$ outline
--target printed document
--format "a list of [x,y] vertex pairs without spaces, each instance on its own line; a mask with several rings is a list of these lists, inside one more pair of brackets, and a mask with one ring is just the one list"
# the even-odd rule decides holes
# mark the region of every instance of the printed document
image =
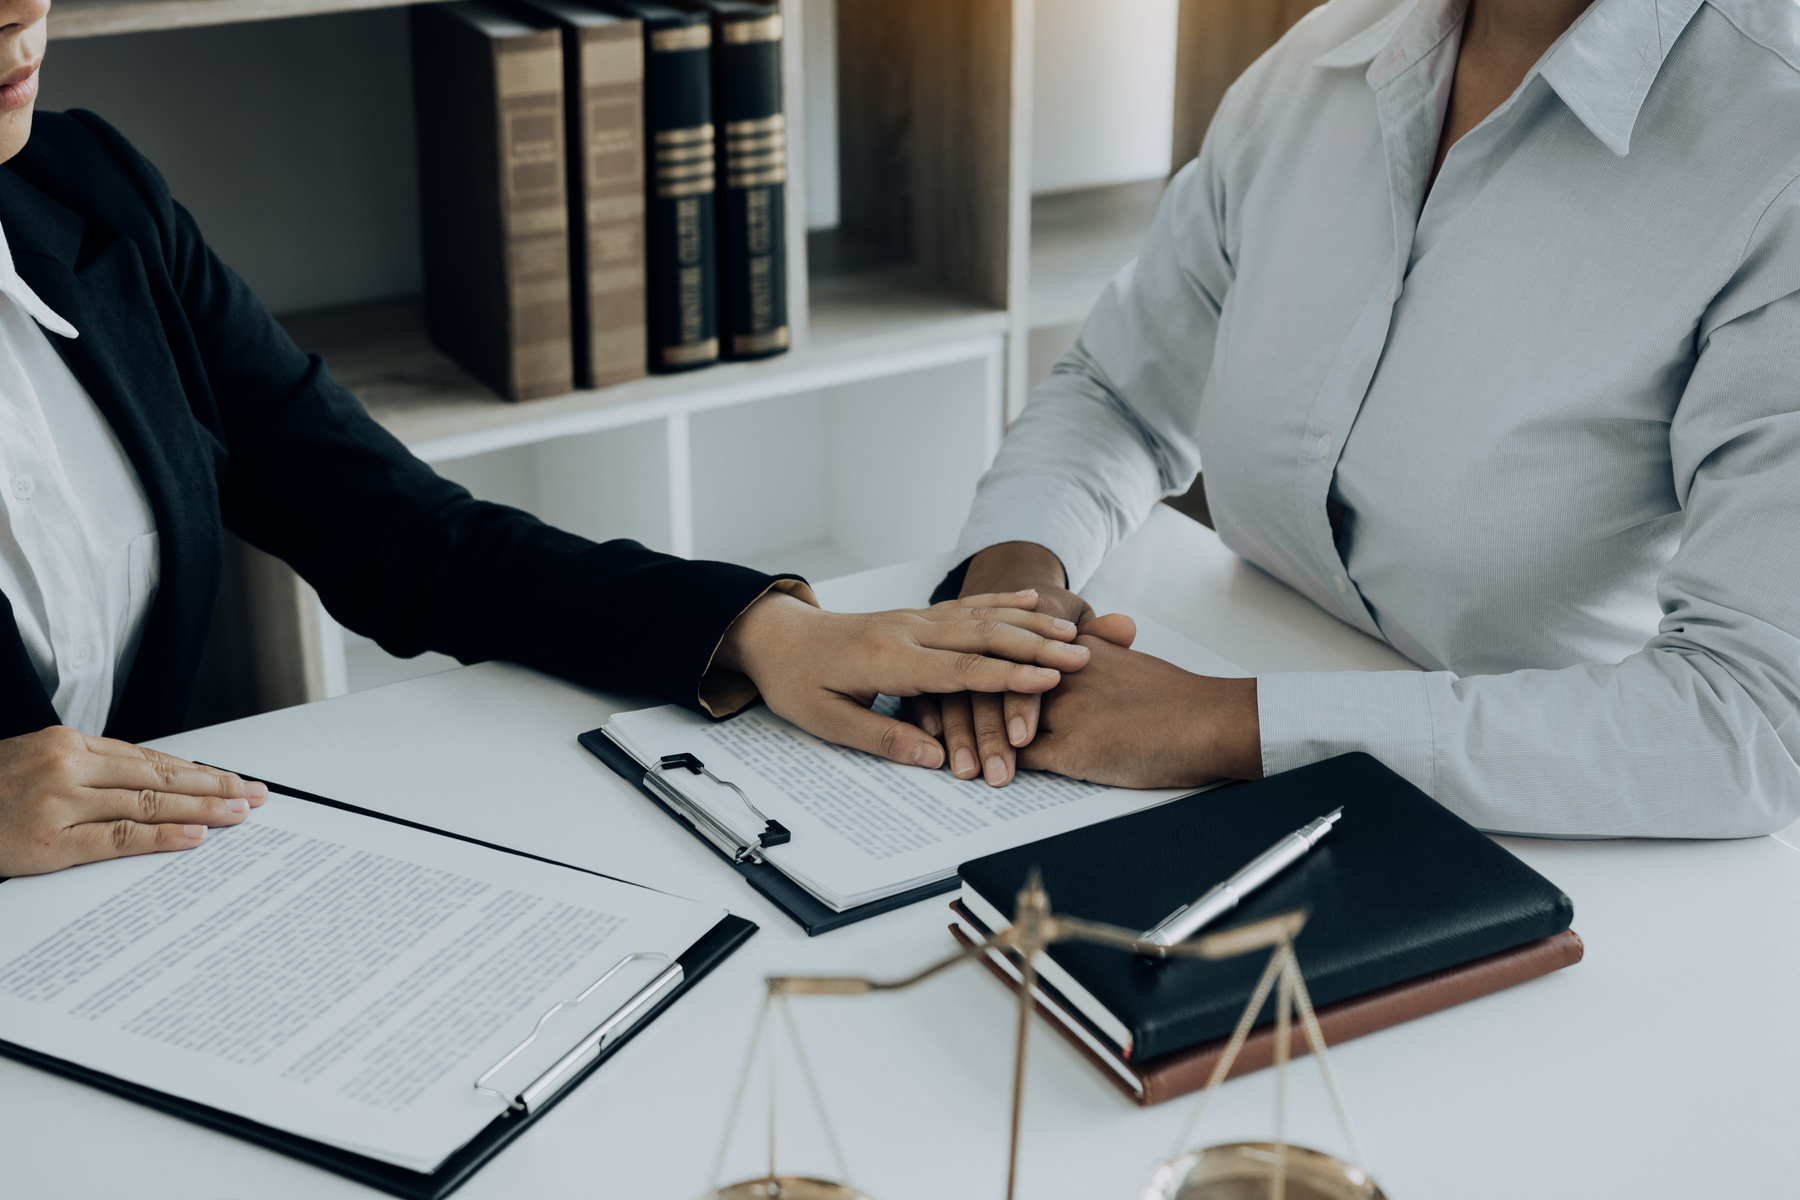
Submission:
[[[419,1171],[431,1171],[506,1109],[505,1101],[476,1091],[475,1081],[529,1035],[544,1012],[566,1003],[533,1044],[488,1085],[515,1094],[723,918],[723,911],[646,889],[276,793],[242,825],[214,831],[193,851],[116,860],[0,883],[0,1030],[7,1041],[248,1119]],[[634,951],[664,957],[632,962],[579,1004],[567,1004]]]

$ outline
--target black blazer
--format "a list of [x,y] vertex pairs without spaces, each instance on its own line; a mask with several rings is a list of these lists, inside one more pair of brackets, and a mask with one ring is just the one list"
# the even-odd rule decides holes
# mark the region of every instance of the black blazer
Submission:
[[[37,113],[29,145],[0,169],[0,217],[22,279],[80,332],[78,339],[48,337],[112,425],[142,481],[160,533],[161,581],[132,670],[106,729],[107,735],[139,742],[176,731],[190,700],[218,598],[225,528],[287,562],[315,588],[333,617],[400,657],[437,649],[466,662],[505,658],[596,687],[652,692],[697,708],[697,685],[724,630],[774,579],[742,567],[672,558],[625,539],[599,544],[556,530],[517,510],[479,501],[433,472],[376,423],[315,357],[300,351],[236,274],[216,259],[159,174],[119,133],[90,112]],[[10,603],[0,596],[0,738],[59,722],[19,638]]]

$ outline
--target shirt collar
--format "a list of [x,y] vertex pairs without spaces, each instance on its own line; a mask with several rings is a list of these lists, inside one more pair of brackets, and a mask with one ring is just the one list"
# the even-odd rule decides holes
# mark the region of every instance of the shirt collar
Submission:
[[[1704,0],[1595,0],[1525,78],[1540,74],[1578,119],[1615,155],[1626,156],[1638,113],[1673,44],[1693,18]],[[1428,53],[1461,22],[1467,0],[1410,0],[1313,61],[1319,67],[1351,67],[1369,63],[1368,82],[1378,90]]]
[[4,226],[0,226],[0,293],[9,297],[45,328],[65,338],[76,338],[79,334],[72,325],[48,306],[18,274],[5,233]]

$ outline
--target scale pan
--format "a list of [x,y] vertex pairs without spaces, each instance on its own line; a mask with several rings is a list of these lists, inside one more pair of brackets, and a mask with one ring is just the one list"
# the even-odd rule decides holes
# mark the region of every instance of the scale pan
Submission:
[[706,1195],[705,1200],[870,1200],[864,1193],[848,1184],[806,1177],[778,1176],[747,1180],[724,1186]]
[[[1277,1145],[1267,1142],[1224,1143],[1180,1156],[1161,1165],[1141,1195],[1141,1200],[1264,1200],[1269,1196]],[[1380,1188],[1359,1169],[1331,1155],[1291,1144],[1286,1147],[1286,1195],[1289,1200],[1387,1200]]]

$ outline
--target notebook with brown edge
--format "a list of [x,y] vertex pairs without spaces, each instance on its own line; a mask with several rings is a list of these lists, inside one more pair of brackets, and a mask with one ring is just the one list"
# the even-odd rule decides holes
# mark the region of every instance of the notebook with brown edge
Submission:
[[[1568,930],[1409,980],[1319,1007],[1316,1013],[1328,1047],[1509,988],[1579,962],[1584,948],[1578,933]],[[1091,1023],[1052,986],[1040,978],[1034,987],[1034,1004],[1039,1014],[1110,1081],[1140,1106],[1148,1106],[1200,1090],[1214,1069],[1229,1037],[1222,1037],[1140,1061],[1128,1061],[1106,1035]],[[1231,1078],[1270,1066],[1274,1058],[1275,1036],[1272,1021],[1254,1028],[1226,1077]],[[970,946],[988,931],[957,901],[949,905],[958,920],[948,928],[961,945]],[[1016,963],[995,950],[981,956],[982,964],[1016,994],[1021,981]],[[1304,1031],[1297,1022],[1292,1028],[1291,1053],[1297,1056],[1308,1052]]]

